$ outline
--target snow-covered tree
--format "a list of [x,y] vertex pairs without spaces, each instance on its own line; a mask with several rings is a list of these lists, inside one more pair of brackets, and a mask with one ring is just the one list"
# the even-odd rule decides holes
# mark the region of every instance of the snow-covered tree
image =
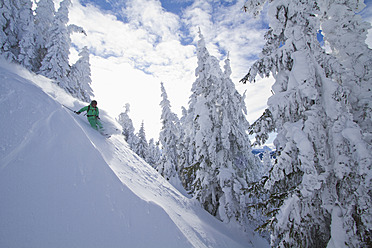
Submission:
[[264,113],[249,127],[249,134],[251,135],[255,135],[255,142],[251,145],[255,146],[257,145],[259,146],[265,143],[269,138],[269,134],[275,132],[275,125],[273,121],[272,115],[269,109],[265,109]]
[[70,71],[69,60],[70,47],[71,43],[67,25],[69,19],[68,16],[69,11],[68,9],[71,3],[71,0],[63,0],[60,5],[50,29],[48,42],[46,43],[47,53],[42,61],[42,65],[39,73],[51,79],[54,79],[59,86],[67,90],[69,89],[67,77]]
[[260,175],[265,176],[269,175],[268,174],[268,173],[272,167],[273,164],[272,159],[273,161],[271,153],[272,152],[270,148],[266,146],[263,147],[262,163],[263,165],[262,164]]
[[186,191],[191,191],[193,182],[195,178],[195,175],[192,170],[188,170],[188,169],[192,163],[190,159],[193,153],[192,145],[190,149],[190,135],[189,137],[190,132],[186,130],[187,124],[187,118],[188,112],[185,107],[182,107],[182,115],[180,119],[178,124],[177,124],[179,132],[178,153],[178,159],[177,163],[179,168],[179,176],[181,180],[182,184]]
[[[41,74],[51,79],[54,79],[57,84],[68,92],[75,92],[73,88],[70,87],[68,77],[71,70],[69,63],[69,57],[71,44],[71,40],[70,36],[72,32],[77,32],[86,34],[82,28],[77,26],[73,24],[67,25],[69,20],[68,16],[69,12],[69,7],[71,4],[71,0],[63,0],[60,4],[58,11],[56,12],[54,20],[50,28],[48,41],[46,45],[47,52],[41,64],[40,73]],[[87,70],[85,70],[84,75],[86,77]]]
[[352,108],[354,120],[362,128],[364,140],[372,145],[372,72],[372,51],[365,42],[367,33],[367,30],[371,28],[371,24],[363,21],[361,16],[354,14],[361,11],[365,6],[362,0],[344,1],[346,2],[331,0],[319,2],[322,20],[321,26],[325,41],[330,45],[332,51],[331,54],[336,57],[339,63],[338,68],[332,68],[335,73],[328,73],[336,81],[343,84],[346,92],[342,92],[348,95],[347,100]]
[[9,61],[20,62],[28,67],[32,59],[33,55],[34,41],[33,16],[31,8],[32,2],[29,0],[5,0],[0,3],[2,5],[0,9],[0,23],[2,28],[0,33],[1,55]]
[[124,136],[126,141],[131,149],[133,150],[134,147],[137,142],[137,137],[135,134],[135,129],[133,125],[133,123],[130,117],[129,116],[130,109],[130,105],[128,102],[125,106],[125,112],[123,112],[119,115],[117,120],[118,122],[122,127],[122,133]]
[[133,151],[142,158],[146,161],[147,161],[148,153],[148,145],[145,132],[144,126],[144,122],[142,121],[139,131],[136,136],[137,136],[137,141],[133,148]]
[[8,13],[9,9],[10,8],[5,5],[5,1],[1,1],[3,2],[0,2],[0,56],[1,56],[5,58],[8,56],[4,53],[7,53],[7,48],[5,44],[6,44],[7,40],[7,35],[5,31],[6,28],[8,24],[7,15],[9,15]]
[[162,108],[162,112],[161,119],[162,126],[159,137],[159,141],[161,145],[162,149],[162,153],[161,158],[157,167],[158,172],[164,177],[168,179],[175,178],[179,179],[178,158],[178,151],[177,153],[179,138],[179,131],[177,127],[178,119],[176,115],[171,111],[171,106],[165,89],[163,83],[161,83],[161,92],[162,100],[160,104]]
[[53,0],[40,0],[37,2],[37,6],[35,10],[35,42],[36,56],[34,64],[35,66],[35,71],[39,71],[42,62],[47,52],[47,44],[50,35],[52,23],[54,22],[55,10],[54,4]]
[[[338,37],[327,29],[324,37],[334,48],[339,49],[352,46],[348,35],[367,31],[355,29],[360,18],[352,18],[362,7],[361,1],[325,1],[321,3],[313,0],[296,1],[292,0],[275,0],[269,2],[269,12],[270,28],[264,37],[267,41],[263,49],[261,58],[253,65],[242,82],[253,81],[257,75],[266,76],[273,75],[275,79],[273,90],[274,94],[267,102],[278,134],[274,143],[279,155],[263,187],[270,191],[271,198],[266,203],[267,208],[275,210],[269,223],[271,230],[271,245],[282,247],[360,247],[371,246],[372,215],[371,204],[371,147],[363,139],[361,123],[368,123],[367,119],[361,120],[356,111],[365,111],[365,94],[358,95],[354,91],[347,95],[350,78],[361,84],[370,85],[370,69],[371,55],[366,46],[349,57],[329,54],[321,47],[317,39],[318,30],[325,25],[326,29],[331,25],[332,19],[340,20],[339,27],[345,32]],[[246,10],[258,15],[266,0],[250,0],[244,5]],[[354,44],[364,44],[365,35],[350,35],[358,41]],[[350,106],[351,101],[357,103],[362,107],[357,109]],[[357,79],[354,74],[362,76],[363,80]],[[366,63],[365,67],[359,66],[362,61]],[[351,66],[356,59],[358,66]],[[348,100],[353,96],[358,100]],[[360,55],[360,62],[357,58],[356,53]]]
[[19,49],[18,62],[25,67],[30,70],[34,70],[34,62],[36,57],[35,42],[35,34],[34,21],[34,17],[32,9],[32,2],[29,0],[20,0],[19,13],[17,24],[19,28],[18,32],[19,40]]
[[[329,68],[333,73],[328,72],[332,79],[342,85],[336,92],[341,100],[347,103],[346,109],[350,110],[351,116],[338,118],[334,124],[334,144],[337,158],[335,162],[347,171],[343,173],[336,173],[335,183],[341,186],[337,200],[341,199],[341,204],[332,208],[332,220],[338,221],[338,211],[342,215],[340,219],[346,232],[345,242],[351,247],[372,246],[372,209],[368,206],[372,205],[371,194],[371,182],[372,178],[371,171],[371,158],[370,154],[372,142],[372,51],[365,42],[368,30],[372,25],[364,21],[358,13],[365,7],[364,1],[326,1],[320,3],[322,21],[321,25],[325,39],[332,49],[331,55],[336,57],[338,64],[334,63]],[[337,244],[336,230],[331,229],[332,238],[329,244]],[[358,236],[356,240],[353,235]],[[344,129],[339,129],[340,125]],[[364,142],[368,143],[367,147]]]
[[[197,49],[198,65],[195,72],[197,78],[192,87],[192,94],[189,101],[188,115],[186,119],[185,128],[188,136],[190,140],[188,146],[190,150],[189,159],[190,164],[186,167],[184,171],[194,181],[191,183],[191,192],[202,204],[205,209],[213,215],[217,215],[219,206],[218,202],[222,194],[222,190],[217,179],[217,165],[213,164],[215,153],[212,129],[214,124],[212,118],[214,109],[213,102],[207,97],[211,97],[215,86],[213,82],[221,78],[222,74],[216,58],[209,55],[203,37],[200,32],[200,38]],[[211,74],[215,71],[217,75]],[[219,72],[216,72],[216,67]]]
[[161,152],[159,146],[159,142],[155,142],[153,138],[152,137],[149,141],[148,154],[147,159],[147,163],[151,165],[152,167],[156,168],[158,163],[159,163],[161,155]]
[[2,5],[0,9],[1,16],[0,19],[2,27],[1,32],[1,56],[10,61],[15,61],[19,53],[18,49],[18,44],[19,40],[18,40],[16,20],[17,18],[17,5],[16,1],[5,0],[0,3]]
[[72,95],[85,102],[90,102],[92,97],[94,96],[91,86],[90,86],[92,81],[91,78],[91,73],[89,59],[89,50],[85,46],[79,54],[80,57],[76,63],[71,67],[71,71],[68,77],[69,81],[69,85],[68,89]]
[[224,74],[220,68],[219,61],[208,53],[203,36],[199,33],[200,38],[197,49],[198,65],[196,72],[197,79],[193,84],[188,113],[185,122],[186,136],[190,136],[189,147],[192,152],[189,156],[190,166],[185,168],[185,173],[194,175],[194,180],[191,187],[191,192],[202,204],[205,209],[213,215],[225,222],[239,220],[244,221],[242,207],[244,201],[241,197],[243,188],[247,187],[247,182],[256,173],[257,165],[251,150],[247,130],[249,125],[245,117],[245,107],[243,98],[236,90],[230,78],[231,70],[227,59]]
[[[245,93],[242,97],[237,91],[234,84],[230,78],[231,74],[230,60],[226,58],[224,68],[224,76],[218,88],[216,96],[216,105],[217,119],[219,123],[215,128],[217,140],[217,149],[218,161],[222,169],[219,176],[220,183],[223,185],[222,189],[224,193],[220,203],[227,215],[221,220],[229,221],[235,217],[243,226],[251,222],[247,218],[245,211],[245,205],[248,200],[242,194],[243,189],[246,189],[247,184],[258,180],[260,176],[260,161],[253,155],[248,134],[249,123],[246,119]],[[234,208],[232,203],[237,204]],[[225,176],[229,173],[232,173],[227,177]]]
[[251,145],[248,133],[249,127],[250,126],[246,118],[247,111],[245,103],[246,92],[241,96],[235,88],[235,86],[230,77],[231,73],[230,61],[227,57],[225,61],[224,70],[224,77],[222,83],[217,92],[217,111],[219,114],[221,124],[221,133],[223,142],[226,143],[225,149],[230,153],[235,164],[242,168],[249,171],[248,178],[249,183],[255,181],[259,176],[258,169],[259,163],[252,153]]

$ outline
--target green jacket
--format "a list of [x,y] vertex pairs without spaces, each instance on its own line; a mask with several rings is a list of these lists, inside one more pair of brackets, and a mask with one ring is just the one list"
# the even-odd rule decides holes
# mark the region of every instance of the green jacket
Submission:
[[90,105],[86,106],[80,109],[78,112],[82,112],[87,111],[87,117],[89,118],[93,118],[91,117],[95,118],[99,117],[99,111],[98,107],[94,107]]

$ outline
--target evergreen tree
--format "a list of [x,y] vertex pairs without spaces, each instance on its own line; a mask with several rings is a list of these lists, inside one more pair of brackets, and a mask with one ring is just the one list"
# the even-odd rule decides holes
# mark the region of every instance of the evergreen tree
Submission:
[[48,42],[46,43],[47,53],[42,61],[42,65],[39,73],[51,79],[54,79],[57,84],[61,87],[68,91],[69,91],[69,85],[68,87],[67,77],[70,71],[69,60],[69,51],[71,43],[67,26],[68,20],[68,9],[71,3],[71,0],[63,0],[60,5],[50,29]]
[[[334,124],[334,143],[336,154],[335,164],[346,169],[346,173],[339,174],[339,169],[336,169],[336,177],[333,182],[340,185],[340,191],[335,199],[341,199],[341,204],[332,209],[332,220],[337,220],[338,211],[341,211],[341,220],[346,233],[345,242],[351,247],[372,246],[372,211],[370,207],[371,203],[371,183],[372,179],[371,168],[372,163],[370,154],[372,142],[372,51],[365,42],[368,30],[371,28],[371,24],[363,21],[361,16],[357,15],[365,6],[364,1],[353,0],[344,2],[330,1],[319,3],[322,21],[322,27],[325,39],[332,48],[331,56],[335,56],[338,62],[337,67],[334,59],[327,72],[330,77],[342,85],[336,92],[340,100],[346,103],[346,109],[350,111],[350,116],[338,118]],[[337,237],[332,237],[330,244],[337,244]],[[333,234],[338,231],[330,229]],[[347,158],[339,158],[347,154]],[[337,129],[342,125],[344,129]]]
[[17,26],[19,27],[18,34],[20,42],[19,43],[19,49],[18,62],[25,67],[30,70],[34,70],[34,62],[36,57],[35,42],[35,34],[34,21],[34,17],[32,9],[32,2],[29,0],[20,0],[19,13],[18,21],[17,22]]
[[1,32],[1,56],[6,59],[10,61],[16,61],[18,54],[16,50],[18,42],[16,31],[17,33],[16,26],[16,18],[15,14],[17,7],[16,9],[15,1],[5,0],[0,3],[1,6],[0,11],[1,15],[0,16],[0,22],[2,27]]
[[348,95],[347,99],[351,105],[354,120],[362,128],[364,140],[372,145],[372,93],[372,51],[365,42],[367,33],[367,30],[371,28],[371,24],[363,21],[361,16],[354,14],[361,11],[365,6],[363,2],[354,0],[342,2],[334,1],[326,1],[319,3],[322,17],[322,30],[325,40],[330,46],[332,50],[331,54],[337,58],[339,68],[333,68],[333,73],[328,72],[332,79],[338,82],[342,82],[346,91],[341,93]]
[[207,211],[216,216],[218,212],[218,202],[222,192],[221,188],[217,180],[217,169],[215,164],[212,165],[214,152],[212,133],[212,127],[214,123],[211,118],[213,114],[208,111],[213,111],[213,103],[207,98],[211,96],[214,89],[213,81],[217,81],[217,78],[221,76],[222,72],[216,75],[212,74],[214,68],[218,67],[218,62],[216,58],[209,55],[203,37],[200,32],[200,38],[197,49],[198,65],[195,72],[197,78],[192,87],[192,93],[189,102],[188,114],[186,120],[187,135],[190,138],[188,146],[190,148],[189,159],[190,165],[185,168],[185,172],[189,178],[193,178],[190,189],[195,198],[199,200]]
[[265,109],[264,113],[249,127],[249,134],[251,135],[255,135],[255,141],[252,146],[259,146],[265,143],[269,138],[269,134],[275,132],[275,124],[274,124],[272,115],[269,109]]
[[[69,84],[69,73],[71,72],[71,68],[69,64],[69,52],[71,45],[71,40],[70,36],[72,32],[77,32],[86,34],[82,28],[73,24],[67,25],[68,21],[69,7],[71,4],[71,0],[63,0],[60,4],[60,6],[56,14],[53,22],[50,28],[48,41],[46,45],[47,53],[44,58],[39,73],[51,79],[54,79],[57,84],[68,92],[79,95],[81,94],[81,92],[77,93],[73,88]],[[84,73],[85,80],[89,81],[87,78],[88,69],[86,67],[82,73]],[[86,55],[82,60],[86,63],[87,57]],[[84,90],[89,90],[84,84]],[[80,73],[75,72],[75,76]],[[87,99],[87,96],[83,97]]]
[[35,10],[35,44],[36,56],[34,64],[35,68],[34,71],[39,71],[42,62],[47,52],[47,44],[50,35],[52,23],[54,22],[55,10],[54,4],[53,0],[39,0],[39,1]]
[[92,81],[90,77],[91,73],[89,59],[89,52],[87,47],[84,47],[79,54],[80,57],[76,63],[71,67],[71,71],[69,75],[69,86],[68,88],[71,94],[72,95],[81,100],[86,102],[90,102],[92,96],[94,96],[91,86],[90,86]]
[[191,155],[193,150],[189,147],[190,143],[190,133],[187,129],[187,111],[185,107],[182,107],[182,116],[177,125],[177,129],[179,130],[178,155],[177,163],[179,168],[179,175],[182,184],[186,191],[191,191],[193,182],[195,178],[195,174],[190,170],[186,169],[193,163],[189,159]]
[[126,141],[131,149],[133,150],[137,141],[137,137],[135,134],[135,129],[133,125],[133,123],[130,117],[129,116],[130,109],[130,105],[128,102],[125,106],[125,112],[123,112],[119,115],[117,120],[118,122],[122,127],[122,133],[124,136]]
[[[19,59],[25,59],[25,64],[28,65],[29,63],[29,59],[32,58],[32,52],[31,50],[33,42],[33,17],[31,9],[31,0],[5,0],[0,3],[2,5],[0,11],[0,23],[2,27],[0,35],[1,53],[4,58],[10,61],[19,62]],[[21,58],[17,58],[21,55],[21,44],[23,48]]]
[[262,160],[262,164],[263,164],[261,168],[261,172],[260,173],[261,177],[269,175],[268,174],[268,173],[272,167],[273,163],[272,160],[271,149],[266,146],[264,146],[263,151]]
[[0,2],[0,55],[3,57],[5,57],[6,47],[4,47],[7,41],[7,36],[5,32],[4,32],[6,28],[7,24],[7,20],[6,18],[8,9],[5,5],[5,1],[1,1],[3,2]]
[[137,135],[137,142],[134,147],[133,150],[134,152],[146,161],[147,161],[148,153],[148,143],[147,143],[145,131],[144,127],[144,123],[142,120],[141,126]]
[[244,98],[239,95],[230,78],[231,70],[227,59],[225,67],[225,74],[221,71],[218,61],[215,57],[209,55],[203,37],[200,32],[197,52],[198,64],[196,71],[197,80],[193,83],[188,113],[186,120],[186,128],[190,134],[186,134],[190,139],[189,146],[193,153],[189,155],[191,165],[184,170],[188,174],[194,174],[194,180],[191,187],[191,192],[202,204],[205,209],[213,215],[225,222],[238,220],[244,222],[245,218],[242,209],[244,201],[241,197],[243,188],[247,187],[247,183],[257,171],[257,162],[251,152],[250,144],[247,133],[248,125],[245,116]]
[[162,127],[159,137],[159,140],[162,147],[162,154],[157,169],[162,176],[168,179],[175,178],[179,179],[178,158],[178,154],[177,150],[179,138],[179,132],[177,128],[178,119],[176,115],[171,111],[171,106],[165,89],[163,83],[161,83],[161,92],[162,100],[160,104],[162,108],[162,113],[161,117]]
[[161,155],[161,152],[159,146],[159,142],[157,142],[155,143],[154,139],[150,139],[149,144],[147,160],[148,164],[149,164],[153,167],[156,168],[158,163],[159,163]]
[[228,153],[231,153],[233,160],[237,166],[249,171],[248,176],[248,182],[256,181],[260,175],[258,172],[260,170],[259,166],[259,162],[252,153],[251,145],[248,132],[250,126],[246,118],[247,111],[245,103],[246,92],[241,96],[235,88],[235,86],[230,77],[231,73],[230,61],[227,57],[225,61],[224,72],[224,79],[217,93],[218,111],[220,118],[223,142],[227,144],[225,147]]
[[[226,58],[225,62],[223,79],[218,87],[216,97],[217,107],[216,112],[219,125],[215,126],[215,131],[217,139],[217,149],[218,161],[221,167],[220,171],[219,179],[221,183],[224,194],[220,202],[220,215],[225,214],[225,217],[221,219],[227,222],[234,218],[244,226],[248,225],[251,221],[246,218],[245,205],[248,200],[244,198],[242,193],[249,183],[256,181],[260,176],[261,169],[259,160],[253,155],[249,138],[248,133],[249,124],[246,118],[245,94],[242,96],[238,93],[230,77],[231,73],[230,60]],[[226,171],[232,174],[225,178]]]
[[[346,72],[358,73],[356,68],[342,60],[353,61],[353,56],[341,59],[326,53],[317,40],[317,33],[323,23],[327,23],[329,11],[339,17],[354,16],[361,6],[359,1],[348,1],[348,8],[344,8],[336,1],[328,1],[320,4],[313,0],[297,1],[291,0],[287,1],[275,0],[269,3],[270,28],[265,37],[267,41],[262,53],[262,58],[255,63],[242,81],[254,81],[257,74],[268,77],[271,72],[275,79],[273,89],[274,95],[268,99],[269,110],[278,133],[275,143],[279,156],[267,179],[263,180],[265,189],[270,190],[270,198],[265,202],[269,210],[274,209],[269,225],[271,229],[271,245],[283,247],[334,247],[343,246],[356,247],[371,246],[371,229],[372,217],[370,208],[371,202],[371,163],[370,146],[362,139],[362,130],[355,120],[355,109],[351,107],[346,94],[348,84],[345,80]],[[253,0],[246,3],[245,10],[258,14],[266,1]],[[339,40],[342,45],[350,45],[347,35],[337,38],[331,34],[328,41],[334,43]],[[363,72],[370,75],[370,68],[366,65]],[[353,14],[345,15],[345,9],[351,9]],[[364,77],[364,83],[370,84],[368,77]],[[353,92],[350,96],[357,97]],[[362,56],[361,61],[366,59]]]

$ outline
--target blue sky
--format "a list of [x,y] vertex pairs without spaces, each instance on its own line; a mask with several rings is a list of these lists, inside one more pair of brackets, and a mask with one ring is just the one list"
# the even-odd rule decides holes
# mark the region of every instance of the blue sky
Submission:
[[168,11],[178,15],[182,14],[182,10],[191,5],[193,1],[191,0],[183,0],[185,1],[179,0],[170,0],[164,1],[165,0],[161,1],[161,4],[164,9]]
[[[117,11],[117,9],[121,8],[126,6],[126,1],[116,0],[81,0],[80,3],[84,6],[91,4],[96,6],[102,10],[110,12],[115,15],[118,19],[123,21],[127,21],[124,15]],[[192,5],[193,1],[191,0],[164,0],[160,1],[161,5],[165,10],[165,11],[173,13],[177,15],[182,15],[182,11],[187,7],[191,5]]]
[[[71,51],[72,60],[77,58],[78,50],[87,45],[91,53],[92,84],[96,97],[102,108],[107,110],[114,117],[124,110],[125,103],[131,104],[131,111],[130,115],[137,131],[144,119],[147,137],[157,139],[161,127],[160,120],[160,82],[163,82],[174,112],[180,116],[182,106],[187,107],[192,83],[195,81],[195,70],[197,66],[196,49],[197,34],[200,27],[205,39],[209,53],[220,60],[222,67],[228,51],[233,73],[231,77],[239,92],[247,91],[246,101],[248,112],[247,119],[252,122],[261,115],[266,106],[267,99],[271,96],[271,86],[274,79],[262,79],[260,83],[243,85],[238,81],[245,75],[249,68],[258,57],[264,43],[264,35],[268,27],[267,15],[263,13],[257,20],[241,10],[246,0],[161,0],[79,0],[72,0],[73,5],[70,11],[70,23],[82,26],[89,36],[75,34],[71,37],[75,48]],[[368,0],[368,8],[361,13],[365,19],[371,21],[371,0]]]

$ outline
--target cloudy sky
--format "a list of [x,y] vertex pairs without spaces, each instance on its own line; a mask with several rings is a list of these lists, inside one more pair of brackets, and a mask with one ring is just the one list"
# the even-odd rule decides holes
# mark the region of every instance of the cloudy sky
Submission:
[[89,47],[91,54],[92,86],[99,106],[107,111],[114,117],[124,110],[124,105],[128,102],[131,106],[130,114],[137,132],[143,119],[148,140],[153,138],[157,139],[161,127],[160,122],[160,82],[163,82],[174,112],[180,116],[182,106],[188,107],[191,85],[196,80],[194,71],[197,66],[196,49],[195,45],[198,39],[197,33],[200,28],[204,37],[210,54],[221,60],[221,67],[228,52],[233,72],[232,79],[240,93],[247,91],[247,98],[248,120],[252,122],[261,115],[266,106],[267,99],[271,94],[272,79],[265,79],[255,84],[242,85],[239,81],[258,57],[264,42],[263,36],[268,26],[265,13],[255,20],[242,10],[245,0],[111,0],[72,0],[73,5],[70,10],[70,23],[78,25],[84,28],[88,35],[74,34],[72,38],[74,47],[71,51],[72,60],[77,57],[78,50],[85,46]]

